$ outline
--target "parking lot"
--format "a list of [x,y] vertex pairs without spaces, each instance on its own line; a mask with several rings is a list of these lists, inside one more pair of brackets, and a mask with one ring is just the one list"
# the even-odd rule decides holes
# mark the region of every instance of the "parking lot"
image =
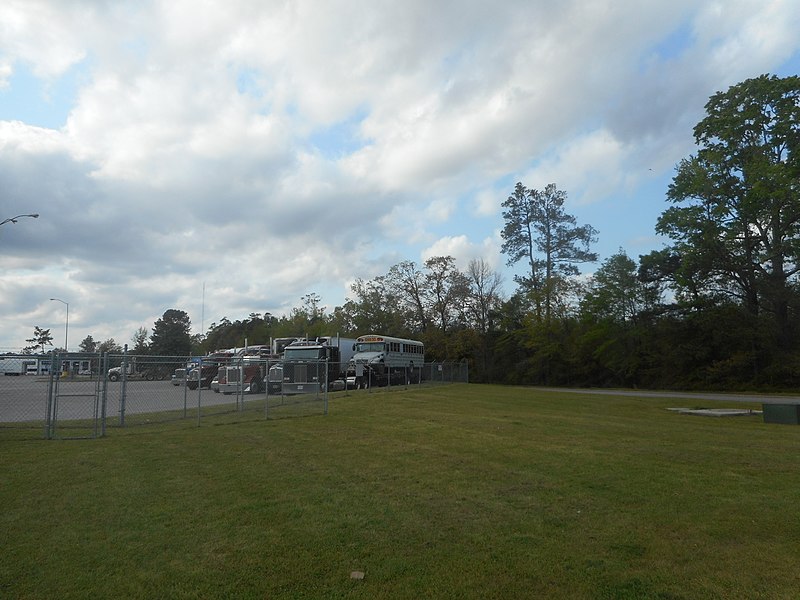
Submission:
[[[207,390],[189,390],[183,386],[175,386],[169,381],[149,381],[138,380],[125,382],[125,416],[138,414],[196,410],[198,406],[203,407],[230,405],[233,410],[242,400],[235,395],[224,395]],[[18,423],[30,421],[44,422],[47,418],[49,377],[19,376],[15,377],[0,377],[0,423]],[[102,399],[103,383],[87,379],[63,379],[58,381],[56,400],[56,416],[59,421],[95,418],[95,410],[101,410],[101,403],[96,402],[97,395]],[[122,382],[108,382],[106,390],[106,415],[109,419],[122,418]],[[263,396],[249,395],[244,398],[249,401],[264,398]]]

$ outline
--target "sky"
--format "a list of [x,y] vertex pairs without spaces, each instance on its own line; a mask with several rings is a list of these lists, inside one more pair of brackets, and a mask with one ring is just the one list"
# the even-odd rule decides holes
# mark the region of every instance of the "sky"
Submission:
[[36,326],[51,330],[55,347],[64,347],[69,303],[68,346],[74,351],[86,336],[130,345],[138,327],[149,329],[170,308],[186,311],[196,334],[216,322],[248,318],[251,313],[285,315],[307,294],[317,294],[329,312],[344,303],[355,279],[371,280],[405,259],[421,265],[431,256],[452,255],[461,269],[478,257],[504,276],[506,294],[513,293],[515,269],[501,252],[502,204],[518,182],[538,190],[553,182],[568,195],[565,211],[598,230],[599,263],[583,266],[586,276],[621,249],[635,259],[665,245],[654,231],[677,163],[695,151],[692,133],[711,95],[764,72],[784,76],[800,74],[800,3],[795,0],[439,0],[153,1],[142,0],[4,0],[0,5],[0,220],[31,212],[41,215],[0,225],[0,351],[21,351]]

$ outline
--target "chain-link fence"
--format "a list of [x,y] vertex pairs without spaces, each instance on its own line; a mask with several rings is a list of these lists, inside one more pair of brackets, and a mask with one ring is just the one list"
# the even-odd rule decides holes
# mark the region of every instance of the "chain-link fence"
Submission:
[[141,356],[129,354],[52,354],[46,355],[7,355],[0,358],[0,432],[19,431],[24,437],[67,438],[101,437],[116,428],[140,426],[179,420],[193,421],[200,425],[204,418],[240,419],[246,416],[267,419],[328,414],[330,398],[358,393],[371,393],[378,388],[404,389],[469,381],[467,362],[427,363],[418,367],[383,369],[380,365],[348,372],[347,365],[322,361],[282,361],[269,358],[220,356],[203,357],[179,356]]
[[[103,434],[101,427],[103,420],[101,399],[104,367],[102,363],[104,357],[97,354],[52,354],[46,355],[5,355],[0,358],[0,429],[35,432],[46,437],[97,437]],[[60,428],[56,431],[56,423],[60,423]]]

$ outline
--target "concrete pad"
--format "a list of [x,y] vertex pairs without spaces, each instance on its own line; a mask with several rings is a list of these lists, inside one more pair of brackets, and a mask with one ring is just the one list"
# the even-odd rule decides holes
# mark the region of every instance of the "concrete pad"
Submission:
[[705,409],[675,408],[668,408],[668,410],[682,414],[686,414],[704,416],[720,417],[733,416],[746,416],[761,415],[763,411],[748,409],[726,408]]

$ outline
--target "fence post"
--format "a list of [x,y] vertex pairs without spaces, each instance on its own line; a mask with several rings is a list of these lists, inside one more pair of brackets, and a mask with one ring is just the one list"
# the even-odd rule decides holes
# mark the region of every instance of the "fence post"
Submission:
[[270,371],[271,365],[270,358],[265,358],[265,396],[264,419],[268,421],[269,415],[268,410],[269,406],[270,390]]
[[52,423],[54,408],[54,383],[53,376],[57,362],[57,357],[56,352],[54,349],[51,353],[51,362],[49,374],[48,392],[47,401],[45,420],[44,435],[45,439],[52,439]]
[[120,427],[124,427],[125,425],[126,386],[127,382],[128,356],[128,345],[125,343],[123,350],[123,354],[121,370],[121,384],[120,407]]
[[[244,359],[244,354],[240,359],[240,364],[238,381],[237,386],[237,395],[236,399],[237,405],[237,411],[239,412],[243,411],[244,405],[244,381],[245,375],[244,366],[245,366]],[[245,344],[246,349],[248,344]]]
[[328,377],[328,358],[326,358],[324,362],[324,408],[324,415],[328,414],[328,391],[329,386]]
[[89,373],[90,381],[94,383],[94,424],[93,428],[94,438],[102,437],[104,429],[103,422],[103,418],[104,408],[102,402],[102,385],[99,377],[99,373],[101,358],[99,353],[96,358],[96,362],[98,371],[98,378],[95,380],[93,376],[93,364],[95,364],[95,359],[89,358]]
[[[99,364],[98,383],[101,387],[101,437],[105,437],[106,431],[107,405],[107,395],[108,379],[107,375],[108,365],[108,352],[104,352],[100,357]],[[105,374],[104,375],[101,380],[101,373]]]
[[[186,418],[188,411],[188,391],[189,371],[188,369],[189,365],[189,361],[185,359],[182,366],[185,368],[184,373],[183,387],[184,397],[184,413],[183,417]],[[199,419],[198,422],[199,425]]]
[[[203,357],[199,357],[199,362],[197,366],[198,372],[197,405],[198,403],[198,425],[199,425],[201,417],[202,404],[201,399],[202,401],[201,395],[203,379],[203,369],[202,371],[204,365],[203,361]],[[191,353],[189,359],[191,361]]]

